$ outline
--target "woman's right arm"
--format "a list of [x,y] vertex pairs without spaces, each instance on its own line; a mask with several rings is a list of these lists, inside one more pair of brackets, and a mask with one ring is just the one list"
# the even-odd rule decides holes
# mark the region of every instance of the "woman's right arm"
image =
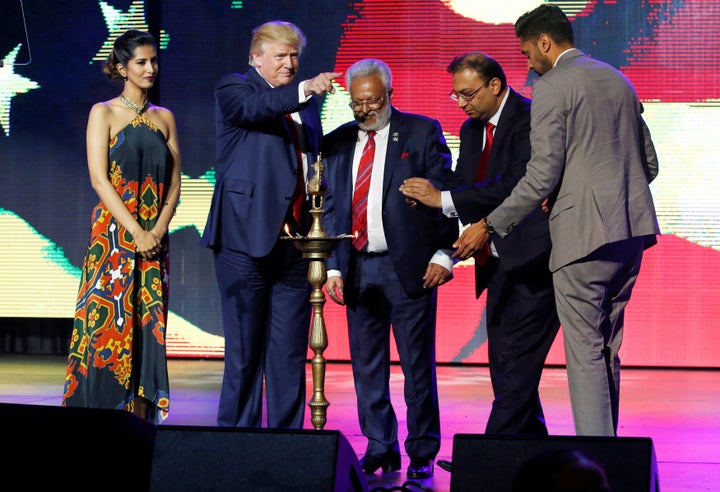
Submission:
[[104,205],[117,221],[133,236],[136,247],[136,251],[146,257],[153,257],[153,251],[158,247],[160,242],[158,238],[150,232],[143,229],[130,212],[113,186],[109,179],[108,147],[110,136],[110,128],[111,112],[105,103],[97,103],[92,108],[89,116],[86,134],[87,158],[91,185]]

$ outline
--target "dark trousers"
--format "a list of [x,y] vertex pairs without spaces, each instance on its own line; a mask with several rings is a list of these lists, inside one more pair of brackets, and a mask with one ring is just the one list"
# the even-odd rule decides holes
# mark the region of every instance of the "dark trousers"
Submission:
[[366,455],[381,455],[392,452],[398,453],[397,418],[392,404],[389,385],[390,369],[390,329],[393,332],[405,380],[404,395],[407,411],[408,436],[404,447],[411,458],[435,458],[440,448],[440,424],[435,361],[436,289],[430,289],[418,298],[409,298],[395,274],[393,263],[388,255],[372,256],[356,254],[352,262],[356,281],[356,297],[347,309],[350,349],[361,431],[368,439]]
[[310,287],[307,279],[308,263],[290,241],[279,241],[271,253],[259,259],[237,251],[221,249],[214,253],[216,275],[220,289],[225,345],[224,371],[218,413],[218,425],[233,427],[260,427],[262,423],[263,381],[265,386],[267,422],[268,427],[298,429],[303,427],[305,404],[306,370],[310,313],[309,295]]
[[545,264],[540,264],[532,269],[510,275],[503,270],[502,263],[492,258],[490,268],[495,268],[488,285],[487,306],[487,319],[489,368],[494,395],[494,399],[485,432],[489,434],[548,434],[538,390],[543,367],[548,353],[558,332],[559,326],[551,274]]

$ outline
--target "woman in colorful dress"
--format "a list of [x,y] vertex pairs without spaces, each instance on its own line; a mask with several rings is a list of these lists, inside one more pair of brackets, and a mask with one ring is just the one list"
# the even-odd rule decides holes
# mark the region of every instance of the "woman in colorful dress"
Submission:
[[165,344],[168,307],[168,231],[180,194],[180,159],[174,115],[168,109],[148,103],[148,92],[159,74],[155,39],[148,33],[131,30],[116,38],[112,52],[103,66],[103,72],[112,80],[124,80],[123,91],[117,98],[94,104],[89,115],[86,137],[89,173],[92,186],[101,200],[91,215],[92,230],[82,270],[64,388],[63,406],[114,409],[123,409],[158,424],[166,417],[169,409],[169,387]]

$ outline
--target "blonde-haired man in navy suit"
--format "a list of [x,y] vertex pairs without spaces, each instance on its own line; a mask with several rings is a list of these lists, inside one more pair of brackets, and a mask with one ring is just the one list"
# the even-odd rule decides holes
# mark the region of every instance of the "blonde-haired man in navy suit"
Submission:
[[304,234],[308,209],[304,185],[308,164],[314,162],[319,150],[322,129],[316,97],[332,91],[332,78],[342,74],[327,71],[304,81],[295,81],[305,37],[293,23],[276,20],[258,26],[253,32],[249,56],[251,68],[244,74],[224,75],[215,86],[216,140],[217,144],[216,183],[201,245],[212,249],[220,292],[225,346],[225,365],[217,419],[218,425],[228,427],[261,427],[263,414],[263,388],[265,392],[267,426],[277,428],[302,428],[304,420],[307,349],[310,313],[307,261],[290,242],[278,240],[285,227]]

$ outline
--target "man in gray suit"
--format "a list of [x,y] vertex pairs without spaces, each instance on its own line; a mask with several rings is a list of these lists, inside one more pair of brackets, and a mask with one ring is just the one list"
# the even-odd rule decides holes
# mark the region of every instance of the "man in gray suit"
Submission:
[[556,303],[564,334],[567,369],[575,429],[578,435],[613,436],[617,433],[620,365],[618,353],[622,341],[624,312],[639,272],[644,249],[656,243],[656,235],[660,233],[649,185],[658,172],[656,154],[646,126],[641,116],[642,106],[630,81],[613,67],[589,57],[575,48],[571,24],[560,8],[550,4],[544,4],[520,17],[515,25],[515,32],[529,61],[528,66],[542,76],[534,85],[531,112],[531,138],[532,154],[525,175],[502,204],[481,221],[467,229],[455,244],[457,258],[467,258],[484,245],[493,233],[504,238],[529,213],[549,197],[551,242],[550,269],[553,273]]

